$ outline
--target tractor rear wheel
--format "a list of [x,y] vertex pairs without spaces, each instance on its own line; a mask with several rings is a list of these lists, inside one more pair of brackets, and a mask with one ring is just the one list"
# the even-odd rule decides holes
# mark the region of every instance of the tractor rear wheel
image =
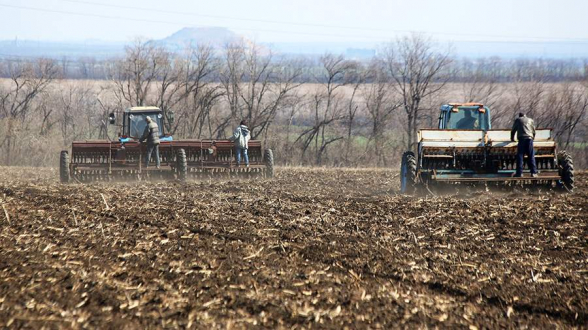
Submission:
[[68,183],[70,180],[70,171],[69,166],[70,160],[68,151],[63,150],[65,151],[61,151],[60,156],[60,181],[63,183]]
[[412,151],[408,151],[403,154],[402,158],[400,178],[401,188],[401,193],[413,193],[415,190],[417,175],[417,163],[415,155]]
[[561,189],[567,190],[571,192],[575,188],[574,171],[572,156],[563,151],[558,154],[559,174],[561,178],[559,185]]
[[266,149],[264,153],[264,162],[266,166],[266,177],[271,178],[273,178],[274,174],[274,158],[272,149]]
[[185,149],[182,148],[177,151],[176,156],[176,168],[178,176],[179,181],[186,181],[187,175],[187,159]]

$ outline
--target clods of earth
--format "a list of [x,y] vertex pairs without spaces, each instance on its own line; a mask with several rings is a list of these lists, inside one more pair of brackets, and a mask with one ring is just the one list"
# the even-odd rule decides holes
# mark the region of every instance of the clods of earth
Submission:
[[457,193],[413,197],[398,194],[398,173],[386,170],[278,168],[275,179],[166,182],[59,184],[57,169],[1,167],[0,173],[0,327],[15,328],[290,328],[549,328],[585,328],[588,322],[588,174],[577,174],[577,190],[570,195],[541,189],[492,192],[484,189],[460,189]]

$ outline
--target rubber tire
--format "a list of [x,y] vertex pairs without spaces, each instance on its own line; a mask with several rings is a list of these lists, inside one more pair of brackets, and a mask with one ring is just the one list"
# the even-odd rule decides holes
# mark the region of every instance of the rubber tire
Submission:
[[178,176],[178,179],[183,182],[185,182],[187,178],[187,159],[185,149],[182,148],[177,150],[176,155],[176,168]]
[[266,177],[271,178],[275,177],[274,176],[274,158],[272,149],[266,149],[264,153],[264,162],[266,166]]
[[63,183],[68,183],[70,180],[70,170],[69,166],[70,162],[70,159],[68,151],[63,150],[60,154],[60,162],[59,166],[60,170],[60,182]]
[[559,185],[561,189],[570,191],[571,193],[575,187],[574,170],[572,156],[563,151],[558,154],[559,174],[561,178]]
[[415,155],[412,151],[408,151],[403,154],[402,158],[400,178],[401,189],[401,193],[405,194],[409,194],[414,193],[416,189],[417,179],[417,163]]

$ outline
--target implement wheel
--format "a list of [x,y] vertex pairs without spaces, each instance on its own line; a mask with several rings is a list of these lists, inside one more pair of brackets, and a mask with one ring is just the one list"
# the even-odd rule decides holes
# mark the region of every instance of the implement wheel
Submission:
[[60,156],[60,162],[59,166],[60,170],[60,181],[63,183],[68,183],[70,180],[70,171],[69,166],[70,160],[68,151],[63,150],[65,151],[61,151]]
[[417,163],[416,158],[413,152],[408,151],[403,154],[402,159],[400,177],[401,189],[401,193],[413,193],[415,190],[417,174]]
[[179,180],[183,182],[186,181],[187,177],[187,159],[185,149],[181,148],[183,149],[178,149],[177,153],[176,154],[176,169],[178,177]]
[[572,192],[575,186],[573,161],[571,156],[564,151],[563,151],[558,154],[559,176],[560,174],[561,179],[558,185],[561,189]]
[[274,160],[273,151],[270,149],[266,149],[264,153],[264,162],[266,166],[266,177],[271,178],[273,178],[274,174]]

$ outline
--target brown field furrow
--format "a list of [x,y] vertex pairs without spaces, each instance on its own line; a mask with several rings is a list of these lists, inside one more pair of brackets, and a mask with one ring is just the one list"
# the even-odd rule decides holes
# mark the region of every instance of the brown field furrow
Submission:
[[0,326],[11,328],[252,328],[413,328],[417,327],[536,328],[584,328],[588,322],[588,174],[577,174],[578,189],[572,194],[524,190],[487,192],[482,189],[463,189],[456,195],[413,197],[398,195],[397,173],[385,170],[279,168],[276,180],[232,181],[107,183],[60,185],[56,169],[2,168],[0,176],[0,302]]

